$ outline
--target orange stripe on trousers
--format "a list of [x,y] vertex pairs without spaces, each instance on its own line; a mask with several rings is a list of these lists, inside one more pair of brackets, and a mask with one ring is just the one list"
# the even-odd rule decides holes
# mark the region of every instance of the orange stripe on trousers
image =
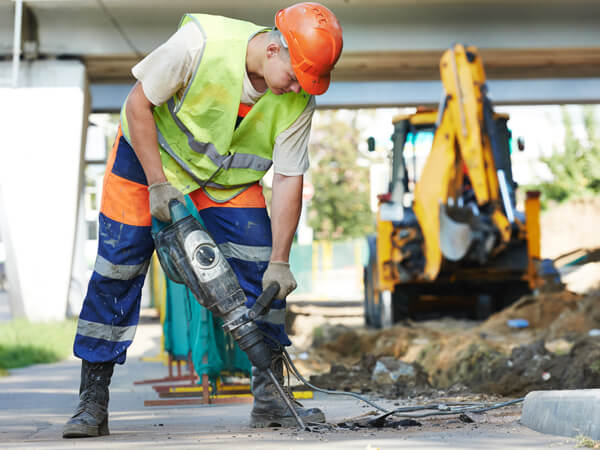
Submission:
[[123,224],[137,226],[151,226],[151,217],[149,203],[149,194],[146,186],[123,178],[112,173],[112,168],[114,164],[120,139],[122,132],[119,126],[118,133],[106,166],[103,185],[102,200],[100,210],[103,214],[111,219]]

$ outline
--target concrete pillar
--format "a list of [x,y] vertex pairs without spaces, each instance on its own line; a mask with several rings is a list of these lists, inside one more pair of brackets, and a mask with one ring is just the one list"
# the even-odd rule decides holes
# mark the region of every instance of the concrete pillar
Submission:
[[[12,317],[24,316],[33,321],[63,319],[66,314],[73,262],[76,222],[83,176],[83,154],[89,111],[88,86],[84,64],[77,61],[35,61],[21,63],[18,89],[0,86],[0,123],[3,129],[0,152],[0,225],[7,255],[6,266]],[[11,68],[10,62],[0,62],[0,80],[8,80]]]

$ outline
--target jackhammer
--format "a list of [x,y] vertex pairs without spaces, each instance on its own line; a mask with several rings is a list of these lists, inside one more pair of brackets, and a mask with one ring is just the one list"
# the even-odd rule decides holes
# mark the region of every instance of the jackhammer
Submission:
[[253,366],[266,371],[275,387],[295,418],[300,428],[305,429],[305,425],[295,409],[290,399],[284,392],[271,369],[270,350],[264,340],[261,332],[254,320],[268,311],[280,288],[277,282],[271,283],[259,296],[251,309],[245,306],[246,298],[232,269],[217,245],[204,227],[188,210],[185,205],[176,200],[170,200],[171,223],[165,223],[153,218],[152,232],[159,261],[167,277],[176,283],[183,284],[193,293],[198,303],[223,320],[223,329],[232,335],[240,347],[247,355]]

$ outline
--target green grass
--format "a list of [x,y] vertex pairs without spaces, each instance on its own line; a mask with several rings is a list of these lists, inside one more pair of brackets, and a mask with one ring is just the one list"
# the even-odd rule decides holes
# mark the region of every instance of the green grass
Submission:
[[68,320],[57,322],[31,323],[23,319],[12,320],[12,321],[0,324],[0,376],[8,374],[5,370],[28,366],[33,364],[57,362],[66,358],[71,354],[76,328],[76,320]]
[[577,448],[589,448],[596,449],[600,448],[600,441],[595,441],[592,439],[582,434],[580,434],[575,437],[576,445]]

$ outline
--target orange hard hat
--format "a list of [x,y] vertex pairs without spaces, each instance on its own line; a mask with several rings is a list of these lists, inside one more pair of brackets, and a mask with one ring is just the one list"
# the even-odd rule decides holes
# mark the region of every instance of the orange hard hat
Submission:
[[333,13],[327,8],[319,3],[303,2],[278,11],[275,17],[275,24],[282,34],[287,44],[293,69],[300,85],[308,93],[314,95],[323,94],[328,89],[330,82],[330,73],[340,56],[343,44],[342,29]]

